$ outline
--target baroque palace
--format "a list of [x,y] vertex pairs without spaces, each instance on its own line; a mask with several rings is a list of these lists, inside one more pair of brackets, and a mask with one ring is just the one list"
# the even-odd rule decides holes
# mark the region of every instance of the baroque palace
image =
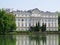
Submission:
[[[17,29],[15,30],[20,31],[25,31],[29,30],[30,26],[36,26],[36,22],[37,24],[39,21],[41,27],[43,23],[46,24],[46,31],[58,31],[58,14],[54,12],[45,11],[47,12],[45,12],[40,10],[36,8],[31,10],[26,11],[18,10],[14,11],[13,9],[12,13],[16,16],[16,23]],[[8,9],[7,11],[9,11]]]

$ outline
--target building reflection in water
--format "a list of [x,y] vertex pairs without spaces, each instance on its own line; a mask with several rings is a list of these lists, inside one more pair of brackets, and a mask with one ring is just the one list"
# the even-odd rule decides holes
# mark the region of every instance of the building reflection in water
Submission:
[[48,35],[16,35],[16,45],[58,45],[58,36],[59,35],[55,34],[50,35],[52,34]]
[[47,35],[46,38],[46,45],[59,45],[58,40],[58,35],[57,34],[53,34],[51,35]]

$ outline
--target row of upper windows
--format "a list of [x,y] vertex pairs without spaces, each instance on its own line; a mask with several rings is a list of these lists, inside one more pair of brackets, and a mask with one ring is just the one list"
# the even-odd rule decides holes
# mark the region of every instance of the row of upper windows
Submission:
[[19,15],[15,14],[15,16],[31,16],[29,15]]
[[40,19],[42,20],[38,19],[37,20],[33,19],[18,19],[20,18],[16,19],[16,21],[40,21],[51,22],[58,22],[58,20],[56,19]]
[[[58,15],[37,15],[38,18],[38,16],[43,17],[58,17]],[[15,13],[15,16],[36,16],[34,15],[16,15]]]
[[45,19],[41,21],[52,22],[58,22],[58,20],[56,19]]
[[22,19],[18,18],[18,20],[16,17],[16,21],[31,21],[35,19]]

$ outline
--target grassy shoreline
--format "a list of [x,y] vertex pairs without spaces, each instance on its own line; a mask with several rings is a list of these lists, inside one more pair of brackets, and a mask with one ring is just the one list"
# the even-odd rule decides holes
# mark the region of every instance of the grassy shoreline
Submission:
[[[39,32],[35,32],[23,31],[12,31],[14,32],[9,32],[5,34],[6,35],[27,35],[32,34],[30,35],[37,34],[60,34],[60,31],[51,31]],[[3,34],[0,34],[0,35],[5,35]]]
[[12,32],[12,34],[20,34],[18,35],[22,34],[24,35],[33,34],[60,34],[60,32],[58,31],[52,31],[40,32],[35,32],[23,31],[14,31],[16,32]]

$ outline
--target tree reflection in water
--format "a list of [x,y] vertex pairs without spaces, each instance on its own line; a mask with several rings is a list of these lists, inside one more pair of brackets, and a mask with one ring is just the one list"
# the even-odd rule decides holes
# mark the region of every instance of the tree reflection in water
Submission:
[[59,36],[59,42],[58,40],[59,44],[60,45],[60,33]]
[[16,39],[12,37],[14,36],[11,35],[0,35],[0,45],[16,45]]
[[47,44],[46,43],[46,35],[30,35],[29,37],[30,41],[30,45],[32,41],[33,43],[33,45],[34,45],[34,40],[36,44],[37,45],[41,45],[40,43],[42,42],[42,45],[43,45]]

